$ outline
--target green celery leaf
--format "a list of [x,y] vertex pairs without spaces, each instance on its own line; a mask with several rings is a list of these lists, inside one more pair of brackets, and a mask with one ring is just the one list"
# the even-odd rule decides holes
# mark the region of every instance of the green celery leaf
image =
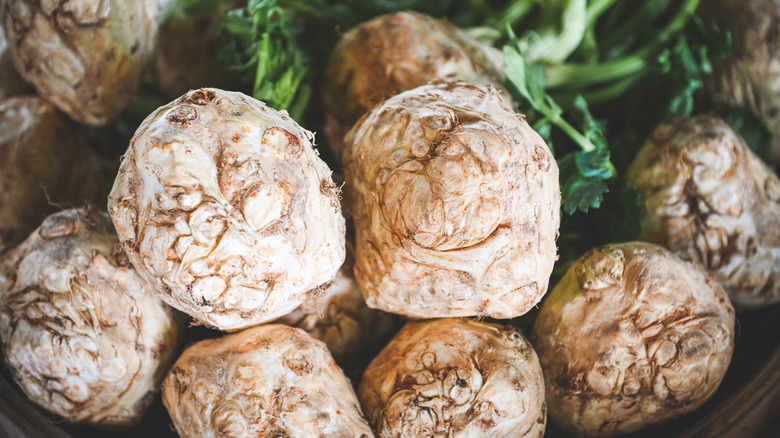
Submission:
[[295,23],[291,12],[281,6],[279,0],[250,0],[245,8],[229,11],[223,22],[222,31],[227,38],[226,46],[221,55],[226,63],[243,75],[246,80],[254,83],[252,96],[279,110],[287,110],[292,118],[300,121],[311,93],[309,77],[309,59],[297,39],[301,31],[300,27]]
[[560,130],[578,145],[580,150],[558,158],[561,183],[563,210],[570,214],[578,210],[586,212],[591,208],[599,207],[608,188],[605,181],[615,176],[614,167],[610,161],[610,154],[604,133],[604,125],[593,118],[582,95],[576,97],[569,115],[575,122],[576,128],[564,119],[564,111],[545,90],[544,71],[542,67],[526,63],[522,55],[516,38],[509,28],[510,43],[503,47],[506,76],[509,88],[516,93],[515,98],[520,102],[524,102],[539,113],[538,118],[530,121],[547,142],[551,139],[553,126]]
[[603,180],[597,179],[590,179],[573,176],[565,180],[561,189],[563,202],[563,209],[567,214],[572,214],[579,210],[587,213],[590,208],[598,209],[601,205],[605,193],[608,192],[608,186]]
[[577,95],[574,101],[572,109],[572,115],[576,124],[582,127],[585,132],[585,136],[595,145],[596,149],[608,151],[607,141],[605,135],[606,123],[597,120],[592,116],[585,99],[582,95]]
[[605,180],[611,178],[612,174],[609,168],[610,155],[608,150],[593,150],[595,151],[584,152],[582,151],[573,153],[574,159],[577,169],[582,176],[589,179],[596,179]]

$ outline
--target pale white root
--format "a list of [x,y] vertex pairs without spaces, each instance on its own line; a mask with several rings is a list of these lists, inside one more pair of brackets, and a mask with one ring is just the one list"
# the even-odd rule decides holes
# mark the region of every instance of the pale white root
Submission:
[[627,174],[629,184],[637,188],[644,198],[641,239],[667,247],[683,259],[699,262],[712,271],[723,286],[737,309],[756,308],[780,302],[780,182],[774,172],[763,163],[725,122],[715,117],[700,116],[690,119],[673,120],[658,127],[642,148]]
[[556,241],[560,219],[560,198],[557,163],[542,138],[512,109],[492,87],[481,88],[462,82],[438,82],[410,90],[390,98],[367,114],[346,137],[345,170],[347,196],[356,229],[356,260],[355,275],[369,307],[419,318],[484,315],[499,318],[512,318],[528,312],[545,294],[556,255]]
[[7,364],[15,380],[30,400],[68,422],[89,424],[109,428],[126,428],[139,421],[149,406],[176,351],[183,319],[154,295],[150,287],[130,265],[119,244],[107,215],[92,208],[65,210],[50,216],[29,238],[0,258],[0,335]]
[[546,299],[534,326],[532,339],[544,371],[550,417],[561,427],[579,436],[604,437],[633,432],[695,410],[715,393],[729,365],[734,347],[734,311],[725,292],[715,278],[699,265],[684,261],[662,247],[646,243],[634,242],[597,248],[587,253],[573,265]]
[[344,437],[367,438],[374,436],[363,416],[350,382],[336,365],[325,345],[302,330],[283,325],[267,324],[217,339],[202,341],[188,348],[177,361],[164,381],[162,387],[163,401],[178,433],[182,438],[305,437]]
[[418,322],[409,322],[367,368],[361,381],[358,394],[369,421],[380,437],[491,438],[543,437],[546,423],[546,411],[543,376],[539,361],[530,343],[511,326],[501,326],[464,319],[441,319]]
[[312,147],[312,134],[302,128],[284,112],[279,112],[246,95],[215,89],[201,89],[192,91],[150,115],[138,129],[123,160],[109,200],[108,207],[123,246],[135,267],[154,284],[163,300],[205,324],[224,330],[234,330],[274,320],[294,310],[319,286],[333,279],[345,258],[345,222],[340,210],[339,188],[332,182],[331,172]]

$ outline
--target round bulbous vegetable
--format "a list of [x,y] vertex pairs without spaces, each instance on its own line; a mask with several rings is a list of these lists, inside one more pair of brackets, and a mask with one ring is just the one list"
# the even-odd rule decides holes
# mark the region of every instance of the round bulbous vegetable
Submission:
[[531,339],[540,359],[546,382],[547,402],[551,418],[563,428],[579,436],[605,437],[639,430],[696,409],[715,393],[730,362],[734,346],[734,311],[723,289],[714,278],[699,265],[684,261],[662,247],[646,243],[633,242],[596,248],[585,254],[573,265],[546,299],[535,322]]
[[349,381],[335,363],[324,344],[302,330],[282,325],[270,324],[249,329],[217,339],[202,341],[186,349],[169,372],[162,385],[162,398],[178,434],[182,437],[345,437],[366,438],[374,436],[363,416],[355,394]]
[[721,25],[722,29],[730,31],[732,55],[725,59],[716,61],[713,65],[713,74],[705,76],[707,96],[713,103],[729,107],[749,109],[752,113],[759,117],[772,135],[769,154],[772,163],[780,163],[780,33],[776,32],[780,24],[780,2],[773,0],[706,0],[701,3],[699,14],[708,21],[716,22]]
[[657,128],[639,152],[627,173],[628,183],[637,188],[644,198],[641,240],[657,243],[668,248],[682,258],[701,263],[715,274],[737,309],[756,308],[780,301],[780,180],[721,119],[702,115],[695,118],[670,121]]
[[151,403],[177,348],[182,319],[152,293],[150,286],[135,271],[120,248],[108,216],[91,207],[63,211],[47,217],[43,224],[19,246],[7,252],[0,260],[0,337],[6,362],[15,380],[30,400],[67,422],[88,424],[109,428],[126,428],[139,421]]
[[370,423],[381,437],[478,437],[503,438],[542,437],[546,423],[544,380],[537,356],[529,342],[511,326],[501,326],[462,319],[440,319],[408,323],[367,368],[360,383],[358,395]]
[[484,315],[496,318],[512,318],[528,312],[545,294],[556,255],[556,239],[559,225],[560,197],[557,164],[542,138],[501,97],[492,87],[480,88],[464,82],[444,82],[418,87],[390,98],[367,114],[346,137],[345,174],[347,195],[356,230],[356,260],[355,275],[369,307],[418,318]]
[[503,82],[503,59],[500,51],[479,42],[447,21],[414,12],[400,12],[375,18],[358,26],[344,34],[332,53],[325,75],[323,102],[326,120],[325,133],[336,160],[341,160],[343,148],[343,138],[359,118],[375,105],[396,94],[425,84],[436,78],[461,79],[481,86],[490,85],[497,86]]
[[29,0],[7,0],[0,7],[0,15],[11,50],[13,63],[23,78],[35,87],[39,95],[80,123],[96,126],[104,125],[113,120],[133,97],[141,78],[151,61],[158,27],[169,0],[137,0],[133,1],[111,0],[72,0],[61,2],[44,2]]
[[110,172],[114,172],[113,163],[93,152],[79,128],[53,107],[40,98],[31,96],[19,96],[0,101],[0,253],[12,245],[20,242],[41,223],[45,216],[58,210],[55,204],[79,204],[85,201],[95,202],[104,200],[111,188]]
[[311,146],[312,135],[287,116],[248,96],[216,89],[201,89],[192,91],[150,115],[137,130],[123,159],[108,205],[122,245],[133,264],[156,288],[163,300],[205,324],[224,330],[234,330],[274,320],[294,310],[319,286],[333,279],[345,258],[345,223],[340,211],[339,191],[331,179],[331,172]]
[[315,338],[324,342],[333,356],[338,359],[370,345],[379,338],[389,334],[396,324],[397,319],[395,315],[390,314],[368,308],[352,273],[352,265],[345,265],[340,269],[333,282],[323,287],[321,291],[292,312],[275,322],[303,329]]

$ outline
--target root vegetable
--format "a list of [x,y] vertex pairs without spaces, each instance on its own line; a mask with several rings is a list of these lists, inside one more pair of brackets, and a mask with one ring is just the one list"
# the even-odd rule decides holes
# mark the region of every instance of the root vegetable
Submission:
[[162,386],[163,401],[170,415],[176,430],[181,437],[326,437],[373,437],[373,433],[364,419],[350,382],[336,365],[323,343],[316,340],[302,330],[282,325],[269,324],[212,340],[202,341],[188,348],[169,372]]
[[128,427],[139,421],[150,404],[176,349],[181,319],[153,294],[149,286],[129,264],[124,253],[120,250],[108,216],[91,208],[68,210],[49,216],[27,240],[0,258],[0,337],[8,366],[14,378],[26,395],[35,403],[68,422],[89,424],[109,428]]
[[401,92],[423,85],[436,78],[459,79],[483,86],[492,84],[496,87],[503,82],[503,59],[500,51],[479,42],[445,20],[439,20],[416,12],[399,12],[370,20],[345,33],[334,50],[325,73],[323,102],[326,120],[325,131],[329,145],[337,160],[341,159],[344,136],[360,117],[372,107]]
[[734,311],[722,287],[700,266],[683,261],[667,250],[655,245],[636,242],[597,248],[587,253],[574,264],[547,298],[534,325],[532,341],[539,355],[546,382],[547,401],[551,418],[563,428],[580,436],[605,437],[635,431],[696,409],[715,393],[728,367],[734,347]]
[[102,202],[110,190],[111,184],[108,174],[112,166],[90,148],[80,130],[53,107],[38,97],[20,96],[0,102],[0,253],[13,244],[20,242],[41,223],[45,216],[58,210],[53,204],[79,204],[85,201]]
[[546,413],[543,376],[536,353],[522,335],[510,327],[457,319],[442,319],[419,322],[409,322],[367,368],[360,383],[359,396],[370,422],[380,437],[420,437],[424,436],[514,438],[543,436],[546,422]]
[[346,137],[345,170],[347,192],[356,228],[356,277],[369,307],[419,318],[483,315],[504,319],[519,316],[531,309],[544,296],[556,255],[555,241],[559,224],[560,198],[557,164],[542,138],[491,87],[481,88],[462,82],[447,82],[423,86],[392,97],[366,115]]
[[98,126],[111,122],[132,98],[146,69],[150,65],[158,27],[168,0],[72,0],[60,2],[44,2],[29,0],[7,0],[0,7],[0,15],[11,49],[13,63],[24,79],[31,83],[42,97],[80,123]]
[[628,172],[628,182],[639,190],[645,201],[640,239],[663,245],[684,259],[701,263],[714,273],[737,308],[755,308],[780,301],[780,182],[775,174],[751,152],[742,140],[720,119],[703,116],[697,118],[672,121],[657,128],[640,151]]
[[702,2],[699,14],[709,21],[713,21],[719,24],[721,28],[730,32],[732,45],[732,56],[714,63],[713,74],[706,77],[706,88],[709,98],[713,103],[739,109],[745,108],[749,110],[763,121],[773,137],[770,147],[770,160],[775,164],[780,163],[780,34],[776,31],[780,24],[780,3],[775,0],[708,0]]
[[149,116],[138,129],[123,160],[109,200],[109,209],[122,244],[134,266],[155,285],[163,300],[208,325],[224,330],[234,330],[277,319],[303,303],[311,291],[334,278],[345,257],[345,223],[340,211],[339,190],[332,181],[329,170],[311,146],[312,135],[287,116],[244,94],[214,89],[202,89],[192,91]]
[[337,359],[366,347],[383,336],[389,334],[398,319],[393,315],[368,308],[352,273],[352,265],[347,265],[341,269],[332,283],[324,287],[318,296],[313,297],[289,314],[274,322],[303,329],[315,338],[324,342],[333,356]]

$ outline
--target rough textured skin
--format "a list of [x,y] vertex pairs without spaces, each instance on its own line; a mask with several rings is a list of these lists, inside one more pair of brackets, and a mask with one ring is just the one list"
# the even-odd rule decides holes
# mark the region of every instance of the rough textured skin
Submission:
[[151,62],[157,31],[164,7],[171,0],[71,0],[63,1],[7,0],[0,3],[0,15],[11,49],[13,62],[20,74],[35,87],[39,95],[80,123],[92,125],[104,125],[116,117],[134,95],[142,75]]
[[491,87],[481,88],[459,81],[422,86],[392,97],[366,115],[346,137],[345,174],[348,199],[356,229],[356,277],[369,307],[419,318],[483,315],[499,318],[512,318],[526,313],[544,296],[555,259],[560,205],[557,164],[542,138]]
[[235,330],[276,319],[290,312],[306,300],[311,291],[334,278],[345,257],[345,223],[340,211],[339,191],[331,179],[331,172],[311,146],[312,135],[287,116],[244,94],[214,89],[201,89],[192,91],[150,115],[137,130],[123,159],[108,205],[121,242],[134,266],[155,285],[163,300],[208,325],[224,330]]
[[28,94],[32,93],[32,89],[23,80],[16,71],[12,63],[8,43],[5,37],[2,24],[2,20],[0,20],[0,101],[16,95]]
[[163,400],[177,432],[181,438],[306,437],[344,437],[367,438],[374,436],[364,418],[350,382],[337,366],[322,342],[316,340],[302,330],[282,325],[269,324],[212,340],[202,341],[188,348],[177,361],[164,381],[162,387]]
[[635,431],[694,410],[703,404],[717,389],[731,360],[734,344],[734,311],[722,287],[701,266],[680,260],[666,249],[652,244],[635,242],[617,245],[609,245],[592,250],[576,262],[546,299],[534,326],[532,340],[540,358],[546,382],[547,401],[551,418],[561,427],[579,436],[605,437]]
[[721,120],[712,116],[670,121],[657,128],[640,151],[627,174],[628,182],[640,191],[645,201],[640,239],[664,245],[683,259],[700,262],[714,273],[737,308],[755,308],[780,301],[780,182],[775,174],[753,154],[741,139]]
[[103,203],[111,187],[111,173],[115,172],[115,165],[100,157],[89,147],[79,128],[53,107],[38,97],[22,96],[0,101],[0,254],[10,246],[23,240],[42,222],[45,216],[58,210],[57,205],[77,205],[86,201]]
[[390,332],[396,324],[397,316],[368,308],[352,273],[352,265],[345,265],[340,270],[333,282],[323,288],[319,295],[311,296],[309,300],[293,311],[275,322],[293,326],[303,329],[315,338],[324,342],[333,356],[338,359],[370,345]]
[[738,108],[746,107],[760,117],[773,136],[770,152],[770,161],[775,164],[780,164],[780,0],[707,0],[702,2],[699,13],[707,20],[719,23],[722,29],[731,31],[732,56],[714,64],[714,74],[705,76],[707,80],[707,92],[710,99],[716,103]]
[[543,437],[546,423],[546,411],[543,376],[536,354],[527,340],[510,326],[501,326],[462,319],[441,319],[419,322],[409,322],[365,371],[359,387],[359,399],[379,437],[393,437],[414,438],[418,437],[443,438],[466,437],[504,438]]
[[325,76],[323,102],[326,120],[325,132],[330,147],[337,161],[341,159],[343,148],[343,138],[359,118],[375,105],[396,94],[423,85],[436,78],[460,79],[481,86],[492,85],[497,86],[503,82],[503,59],[500,51],[479,42],[445,20],[439,20],[416,12],[401,12],[378,17],[360,25],[344,34],[332,54]]
[[182,319],[152,293],[150,286],[134,270],[119,246],[108,216],[90,207],[65,211],[52,215],[22,244],[4,255],[0,261],[0,335],[7,364],[19,386],[32,401],[68,422],[83,423],[110,428],[128,427],[139,421],[150,404],[176,349]]

